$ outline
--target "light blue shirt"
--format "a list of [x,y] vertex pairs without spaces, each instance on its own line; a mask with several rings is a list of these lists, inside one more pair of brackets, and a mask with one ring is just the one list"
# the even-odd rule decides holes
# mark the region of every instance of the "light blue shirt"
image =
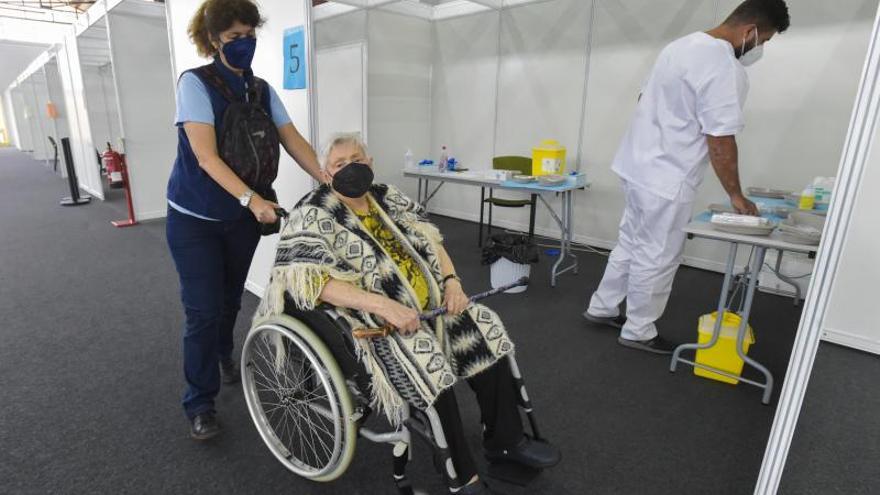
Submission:
[[[178,83],[175,125],[181,125],[186,122],[196,122],[214,125],[215,121],[212,104],[207,89],[201,79],[192,72],[187,72],[182,75]],[[282,127],[292,121],[276,92],[271,86],[267,85],[270,92],[270,107],[273,121],[277,127]]]
[[[216,122],[210,98],[206,87],[199,77],[190,72],[182,74],[178,84],[175,125],[179,126],[186,122],[206,123],[213,126]],[[272,120],[277,127],[282,127],[292,121],[276,92],[271,86],[267,85],[270,92],[270,106]],[[178,205],[168,200],[169,206],[182,213],[205,220],[214,221],[218,220],[197,214]]]

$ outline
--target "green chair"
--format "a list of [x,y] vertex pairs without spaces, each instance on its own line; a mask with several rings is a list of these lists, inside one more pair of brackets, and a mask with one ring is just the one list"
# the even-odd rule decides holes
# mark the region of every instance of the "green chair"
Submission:
[[[529,200],[513,200],[494,197],[494,189],[489,187],[489,198],[485,195],[486,187],[481,187],[481,206],[479,226],[479,237],[478,242],[481,247],[483,242],[484,209],[485,205],[489,204],[488,225],[488,237],[492,236],[492,219],[494,207],[515,208],[530,207],[529,238],[534,236],[535,217],[537,194],[532,194]],[[532,161],[531,157],[513,156],[502,156],[493,158],[493,170],[511,170],[523,175],[531,175],[532,167]]]

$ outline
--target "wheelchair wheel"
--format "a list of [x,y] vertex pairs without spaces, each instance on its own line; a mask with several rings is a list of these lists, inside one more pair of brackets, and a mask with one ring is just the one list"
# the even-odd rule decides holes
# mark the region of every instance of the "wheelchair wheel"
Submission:
[[319,337],[302,322],[285,314],[258,322],[248,334],[242,352],[242,382],[248,408],[258,432],[269,449],[286,468],[301,476],[314,481],[325,482],[332,481],[342,475],[348,467],[353,457],[357,435],[357,427],[353,419],[354,411],[353,402],[344,377],[334,357]]

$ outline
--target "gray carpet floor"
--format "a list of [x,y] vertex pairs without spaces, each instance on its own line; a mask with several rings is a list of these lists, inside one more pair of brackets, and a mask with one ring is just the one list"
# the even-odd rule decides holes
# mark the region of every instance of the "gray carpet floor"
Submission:
[[[0,151],[0,493],[205,493],[392,494],[390,448],[360,441],[354,463],[344,477],[330,485],[311,484],[285,471],[265,448],[250,421],[239,386],[222,389],[217,403],[225,433],[208,444],[193,443],[178,402],[183,389],[180,342],[183,321],[176,276],[164,239],[164,222],[155,220],[131,229],[116,229],[108,222],[125,217],[124,197],[115,190],[108,201],[72,208],[57,206],[67,184],[41,164],[14,150]],[[547,258],[533,270],[533,283],[526,294],[500,296],[489,302],[503,317],[519,347],[518,355],[545,434],[561,447],[565,460],[526,489],[501,486],[511,494],[746,494],[752,492],[775,408],[761,405],[759,390],[746,386],[732,387],[694,377],[688,368],[670,375],[667,360],[619,347],[614,332],[589,326],[579,317],[587,297],[601,278],[606,258],[582,252],[580,274],[564,276],[556,289],[549,288]],[[823,343],[781,492],[786,494],[879,493],[880,397],[876,384],[880,363],[875,357]],[[684,267],[679,271],[668,309],[658,326],[669,339],[693,340],[697,317],[715,307],[721,280],[720,275]],[[760,293],[755,302],[752,321],[759,338],[751,353],[782,379],[800,312],[786,299]],[[488,268],[481,266],[474,224],[436,217],[468,290],[475,291],[488,287]],[[417,444],[410,472],[417,485],[433,494],[445,492],[423,445]],[[478,452],[477,408],[466,389],[458,392],[467,429]],[[257,299],[248,293],[235,334],[240,343]]]

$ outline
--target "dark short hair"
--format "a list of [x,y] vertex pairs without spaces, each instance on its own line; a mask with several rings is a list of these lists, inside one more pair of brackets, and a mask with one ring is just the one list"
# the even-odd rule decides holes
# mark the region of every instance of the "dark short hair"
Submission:
[[211,41],[216,39],[220,33],[230,28],[236,21],[255,28],[260,27],[264,22],[256,4],[250,0],[205,0],[197,10],[189,25],[188,33],[195,45],[200,55],[207,57],[215,55],[216,51]]
[[772,29],[779,33],[785,32],[790,26],[790,17],[788,7],[784,0],[746,0],[735,9],[725,21],[725,24],[743,24],[754,23],[765,30]]

